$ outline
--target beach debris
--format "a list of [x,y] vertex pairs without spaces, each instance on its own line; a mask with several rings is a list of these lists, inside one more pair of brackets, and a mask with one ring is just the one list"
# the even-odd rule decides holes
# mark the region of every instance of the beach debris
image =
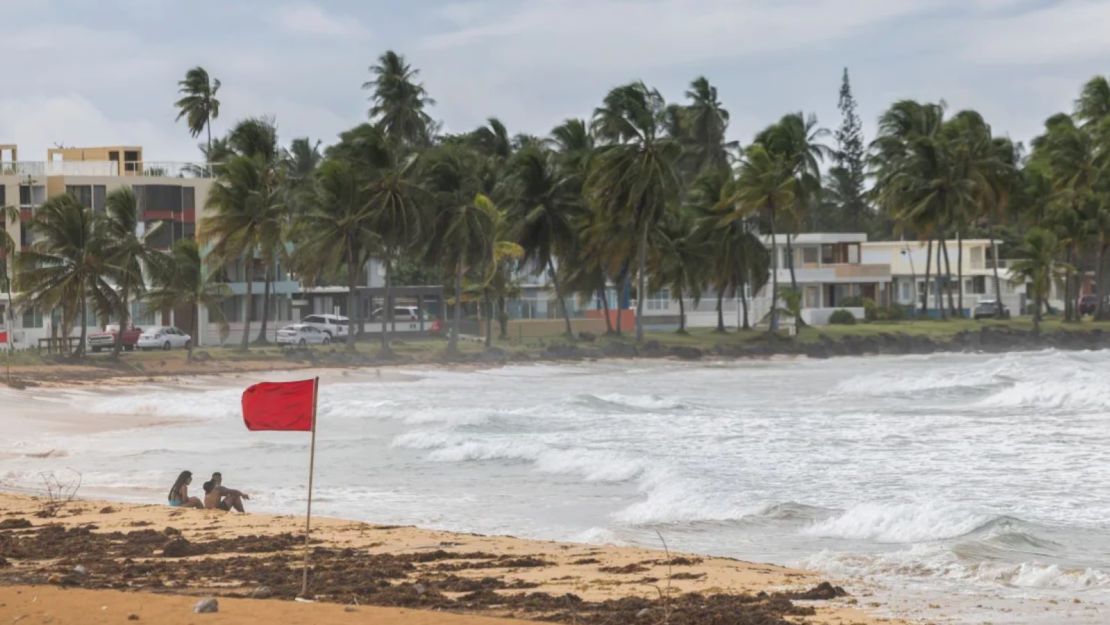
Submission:
[[642,619],[646,618],[650,616],[652,611],[650,608],[644,608],[636,613],[636,619]]
[[78,564],[73,569],[73,573],[80,576],[88,576],[88,570],[84,565]]
[[344,608],[344,612],[350,613],[357,612],[357,608],[353,606],[345,606]]
[[23,529],[32,527],[32,523],[28,519],[22,518],[8,518],[0,522],[0,530]]
[[139,614],[131,613],[127,615],[127,620],[131,621],[135,621],[140,620]]
[[164,545],[162,553],[163,557],[174,558],[183,557],[189,555],[191,550],[191,543],[183,538],[179,537],[171,540]]
[[6,559],[4,557],[0,556],[0,568],[10,567],[11,563]]
[[99,514],[110,514],[116,512],[116,509],[111,506],[105,506],[99,510]]
[[212,597],[206,597],[198,602],[193,609],[194,613],[215,613],[219,610],[217,598]]
[[808,590],[782,593],[781,596],[791,600],[828,600],[849,595],[842,587],[832,585],[827,580]]
[[603,566],[598,568],[598,571],[603,573],[618,574],[630,574],[644,572],[649,570],[648,568],[637,563],[631,563],[623,566]]
[[273,591],[267,586],[263,585],[256,587],[251,593],[249,597],[259,599],[265,599],[269,598],[273,596]]
[[420,583],[415,583],[412,588],[419,595],[423,595],[427,589],[425,585]]
[[168,526],[163,530],[163,534],[167,536],[181,536],[182,532],[178,529],[173,527]]

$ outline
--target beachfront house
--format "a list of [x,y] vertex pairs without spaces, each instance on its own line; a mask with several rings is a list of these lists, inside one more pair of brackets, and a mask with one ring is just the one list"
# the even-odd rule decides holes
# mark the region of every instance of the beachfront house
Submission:
[[[792,289],[791,265],[801,299],[803,322],[812,325],[825,325],[834,311],[844,308],[861,320],[864,316],[864,300],[871,300],[881,307],[890,303],[890,268],[888,264],[867,262],[862,257],[861,246],[868,240],[865,233],[803,233],[791,236],[789,247],[785,235],[775,236],[777,260],[774,264],[780,290]],[[746,303],[750,325],[764,325],[771,309],[772,285],[769,278],[767,285],[754,295],[749,289],[722,299],[721,304],[725,325],[734,328],[742,325],[743,310]],[[645,326],[656,329],[678,326],[680,309],[675,295],[665,288],[649,295],[644,307]],[[684,301],[687,327],[716,327],[718,320],[716,293],[709,289],[697,303],[687,297]],[[772,238],[768,235],[761,237],[767,248],[772,249]]]
[[[1001,299],[1005,307],[1013,314],[1020,314],[1025,311],[1026,299],[1024,284],[1013,284],[1006,259],[995,259],[996,245],[989,239],[969,239],[961,241],[953,239],[944,241],[948,251],[946,265],[943,253],[940,257],[944,271],[941,276],[937,276],[937,245],[933,246],[928,285],[925,280],[926,266],[929,247],[927,243],[918,241],[879,241],[863,243],[862,257],[866,262],[889,264],[891,276],[890,289],[893,304],[902,307],[909,313],[920,314],[922,298],[926,297],[925,315],[932,317],[939,316],[936,297],[939,288],[944,308],[948,309],[948,293],[951,292],[953,301],[957,306],[962,289],[964,314],[970,316],[980,301]],[[962,284],[957,276],[962,255]],[[999,278],[997,288],[994,277],[996,266]],[[951,282],[946,275],[948,266],[951,270]]]

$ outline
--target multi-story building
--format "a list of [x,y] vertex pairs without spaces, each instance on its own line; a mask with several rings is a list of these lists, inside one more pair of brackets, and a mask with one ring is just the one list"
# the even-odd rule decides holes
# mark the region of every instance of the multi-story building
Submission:
[[[19,220],[5,225],[10,235],[25,249],[33,243],[33,235],[28,226],[36,211],[48,198],[67,192],[93,211],[104,211],[106,196],[117,188],[128,186],[134,191],[140,215],[139,235],[158,223],[163,225],[151,236],[155,247],[168,250],[178,239],[196,237],[213,180],[208,168],[201,164],[145,161],[142,147],[116,146],[48,149],[45,161],[21,160],[16,145],[0,145],[0,206],[16,206],[19,210]],[[215,322],[217,316],[206,310],[195,311],[185,307],[169,311],[151,311],[140,301],[133,304],[132,315],[135,325],[174,324],[184,328],[193,327],[193,315],[199,315],[197,345],[215,344],[221,341],[221,325]],[[61,330],[61,312],[28,309],[17,309],[12,331],[18,347],[34,347],[39,339],[58,335]],[[232,295],[220,305],[231,333],[222,337],[232,342],[242,335],[246,306],[245,263],[241,261],[223,270]],[[299,287],[279,265],[272,270],[271,333],[281,321],[291,320],[290,298]],[[264,268],[258,267],[255,272],[253,319],[261,322]],[[7,325],[7,309],[12,303],[6,294],[0,294],[3,324]],[[84,322],[91,330],[101,325],[91,312]]]

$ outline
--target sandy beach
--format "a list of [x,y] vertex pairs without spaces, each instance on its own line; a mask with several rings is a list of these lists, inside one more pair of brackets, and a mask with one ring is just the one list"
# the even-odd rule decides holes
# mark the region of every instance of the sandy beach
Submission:
[[[52,517],[42,518],[45,498],[9,493],[0,496],[0,620],[61,623],[121,622],[131,614],[158,623],[199,622],[190,609],[199,597],[211,595],[221,599],[221,612],[212,623],[298,622],[329,623],[433,623],[478,625],[510,622],[486,617],[577,623],[665,622],[674,623],[762,623],[864,624],[888,622],[858,609],[868,598],[845,596],[814,573],[741,561],[623,547],[584,545],[454,533],[326,519],[314,520],[310,592],[317,604],[293,603],[301,582],[303,518],[176,509],[161,505],[131,505],[79,499],[63,507]],[[421,613],[422,609],[462,614],[459,619]]]

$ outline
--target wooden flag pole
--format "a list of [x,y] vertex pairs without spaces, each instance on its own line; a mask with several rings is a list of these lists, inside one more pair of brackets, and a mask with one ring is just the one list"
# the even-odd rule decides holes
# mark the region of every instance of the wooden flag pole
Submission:
[[304,554],[301,597],[307,600],[309,559],[309,538],[310,530],[313,486],[316,431],[316,420],[319,378],[315,377],[313,387],[313,400],[310,454],[308,490]]

